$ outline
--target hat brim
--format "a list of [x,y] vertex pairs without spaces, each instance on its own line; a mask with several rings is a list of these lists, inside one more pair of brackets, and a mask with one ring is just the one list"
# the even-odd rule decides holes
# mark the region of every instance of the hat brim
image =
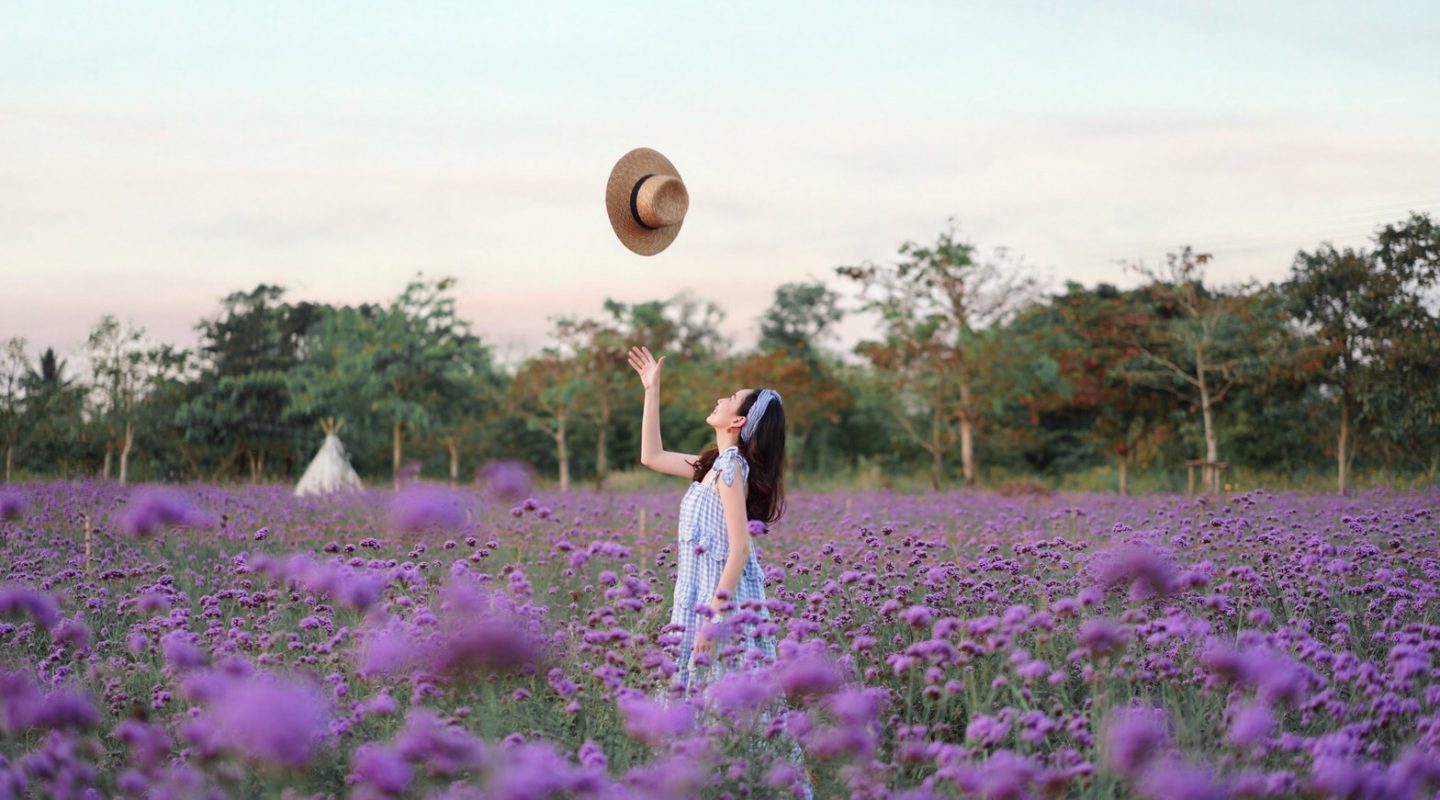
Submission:
[[654,229],[646,228],[635,219],[631,209],[631,195],[636,182],[647,175],[680,177],[672,163],[657,151],[642,146],[627,153],[614,165],[606,187],[606,208],[612,228],[623,245],[639,255],[654,255],[666,249],[676,238],[683,224],[683,219],[675,224]]

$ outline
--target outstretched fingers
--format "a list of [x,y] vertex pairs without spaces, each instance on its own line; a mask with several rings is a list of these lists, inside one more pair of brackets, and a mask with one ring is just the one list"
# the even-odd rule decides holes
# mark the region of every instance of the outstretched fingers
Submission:
[[638,348],[632,347],[628,356],[629,364],[638,372],[643,372],[648,365],[644,357],[644,353]]
[[643,371],[657,365],[657,361],[647,347],[644,346],[632,347],[628,356],[629,364],[638,371]]

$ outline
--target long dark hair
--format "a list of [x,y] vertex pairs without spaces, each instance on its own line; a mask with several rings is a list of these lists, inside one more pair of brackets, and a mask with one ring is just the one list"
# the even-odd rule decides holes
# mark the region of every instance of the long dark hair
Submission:
[[[749,465],[746,502],[747,518],[772,524],[783,515],[785,508],[783,477],[786,426],[783,406],[777,401],[770,401],[749,440],[739,443],[739,453]],[[702,481],[711,469],[719,454],[719,449],[713,446],[700,454],[694,465],[693,481]],[[738,408],[738,415],[746,416],[757,399],[760,389],[751,391]]]

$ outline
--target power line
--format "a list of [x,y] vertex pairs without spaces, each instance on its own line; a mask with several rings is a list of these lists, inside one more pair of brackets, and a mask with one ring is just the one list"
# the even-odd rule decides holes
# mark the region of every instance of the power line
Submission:
[[[1255,234],[1236,236],[1218,236],[1207,234],[1185,236],[1176,241],[1142,247],[1112,247],[1089,249],[1085,259],[1106,259],[1129,258],[1158,251],[1170,251],[1188,243],[1203,252],[1218,253],[1233,253],[1259,250],[1290,245],[1295,246],[1315,245],[1373,235],[1392,220],[1376,222],[1364,227],[1328,225],[1324,229],[1310,228],[1303,232]],[[1392,213],[1397,209],[1421,212],[1431,211],[1430,206],[1440,207],[1440,198],[1417,203],[1409,203],[1384,207]],[[1330,218],[1337,222],[1369,216],[1379,216],[1386,211],[1378,209],[1373,211],[1356,211],[1339,218]],[[1216,243],[1206,246],[1207,241]]]

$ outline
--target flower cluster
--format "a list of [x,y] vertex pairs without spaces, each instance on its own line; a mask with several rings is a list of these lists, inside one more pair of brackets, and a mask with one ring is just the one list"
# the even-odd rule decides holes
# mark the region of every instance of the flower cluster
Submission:
[[297,796],[504,798],[734,797],[1005,798],[1435,797],[1440,781],[1440,547],[1440,493],[1430,490],[1329,497],[1248,492],[1225,502],[1064,494],[1020,500],[976,492],[796,494],[782,524],[751,524],[769,599],[729,609],[722,624],[775,639],[774,661],[735,635],[716,642],[711,680],[689,693],[675,686],[682,631],[667,625],[678,566],[673,493],[548,493],[493,464],[474,487],[410,484],[404,489],[296,499],[281,487],[127,489],[103,482],[16,486],[0,498],[0,796],[258,796],[286,786]]

